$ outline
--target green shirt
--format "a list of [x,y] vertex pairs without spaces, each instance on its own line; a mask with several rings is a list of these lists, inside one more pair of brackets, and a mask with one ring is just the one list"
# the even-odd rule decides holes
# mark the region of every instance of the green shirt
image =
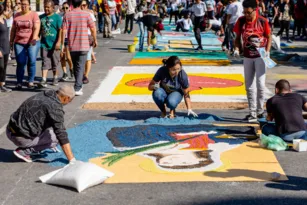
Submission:
[[48,16],[45,14],[40,15],[41,26],[40,30],[41,38],[41,47],[47,49],[47,50],[51,50],[54,49],[58,39],[59,34],[59,30],[61,29],[62,24],[62,20],[61,16],[55,13],[50,16]]

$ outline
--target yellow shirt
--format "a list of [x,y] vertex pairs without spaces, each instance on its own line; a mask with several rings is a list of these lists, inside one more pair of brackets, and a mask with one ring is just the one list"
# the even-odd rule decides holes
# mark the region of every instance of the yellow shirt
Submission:
[[[102,12],[101,6],[100,6],[102,2],[102,0],[97,0],[99,8],[99,11],[97,12]],[[0,1],[1,1],[2,0],[0,0]]]

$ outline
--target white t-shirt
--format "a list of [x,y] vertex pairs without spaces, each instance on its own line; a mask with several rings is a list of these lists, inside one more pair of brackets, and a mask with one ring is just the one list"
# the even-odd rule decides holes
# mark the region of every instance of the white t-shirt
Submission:
[[209,23],[212,25],[221,26],[221,21],[216,19],[209,19]]
[[182,22],[183,22],[184,29],[189,30],[190,30],[190,29],[193,25],[192,24],[192,20],[190,19],[185,19],[183,18],[179,20],[178,19],[177,23]]
[[229,24],[235,24],[238,18],[242,16],[243,14],[243,7],[241,2],[234,2],[230,4],[228,9],[227,12],[228,15],[232,15],[231,16],[229,20]]
[[206,5],[208,11],[210,11],[214,10],[215,5],[215,3],[216,5],[215,0],[206,0],[204,1]]
[[[96,22],[96,19],[93,13],[90,12],[90,15],[93,21]],[[89,28],[88,30],[88,34],[91,35],[91,32]]]
[[203,2],[198,3],[200,4],[195,4],[191,7],[191,11],[193,12],[196,17],[200,17],[205,15],[205,13],[207,10],[206,4]]

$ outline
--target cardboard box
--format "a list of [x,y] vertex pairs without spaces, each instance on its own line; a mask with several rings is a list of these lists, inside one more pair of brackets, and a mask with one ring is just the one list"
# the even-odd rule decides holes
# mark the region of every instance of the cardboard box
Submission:
[[293,149],[299,152],[306,151],[307,151],[307,141],[305,140],[300,139],[296,139],[294,140],[293,141]]

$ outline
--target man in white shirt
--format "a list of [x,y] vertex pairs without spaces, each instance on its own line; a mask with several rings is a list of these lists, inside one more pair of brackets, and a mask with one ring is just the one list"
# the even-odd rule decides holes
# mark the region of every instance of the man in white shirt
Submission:
[[227,11],[227,17],[226,22],[227,26],[226,30],[230,43],[230,51],[233,51],[234,47],[234,44],[235,34],[233,31],[234,26],[238,18],[242,16],[243,14],[243,8],[242,3],[237,0],[233,0],[233,1],[229,6],[228,10]]
[[[136,0],[127,0],[126,3],[126,9],[127,7],[126,16],[125,27],[124,34],[128,32],[128,33],[131,33],[133,29],[133,23],[134,17],[136,6]],[[128,25],[130,21],[130,30],[128,31]]]

